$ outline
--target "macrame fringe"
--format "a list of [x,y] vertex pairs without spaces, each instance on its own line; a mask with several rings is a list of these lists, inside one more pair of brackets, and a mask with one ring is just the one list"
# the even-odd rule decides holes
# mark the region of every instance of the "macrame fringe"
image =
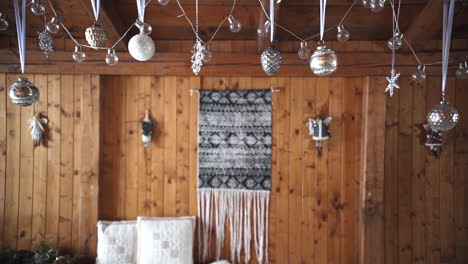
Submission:
[[200,189],[198,192],[198,198],[199,230],[198,235],[199,255],[200,261],[207,262],[210,253],[211,235],[214,230],[216,235],[216,243],[215,254],[216,260],[220,260],[221,250],[224,244],[225,234],[225,226],[228,222],[230,233],[230,250],[232,263],[240,263],[242,247],[244,249],[245,263],[248,263],[251,257],[251,252],[252,228],[256,254],[259,264],[268,263],[268,216],[270,191],[255,191]]

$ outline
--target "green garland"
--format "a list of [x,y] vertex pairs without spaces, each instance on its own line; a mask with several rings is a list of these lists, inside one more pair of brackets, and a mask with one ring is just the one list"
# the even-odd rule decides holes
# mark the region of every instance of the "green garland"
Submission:
[[61,255],[57,249],[50,247],[44,243],[41,243],[32,250],[8,250],[0,251],[0,263],[7,264],[80,264],[85,263],[85,257],[81,255],[77,254],[73,255]]

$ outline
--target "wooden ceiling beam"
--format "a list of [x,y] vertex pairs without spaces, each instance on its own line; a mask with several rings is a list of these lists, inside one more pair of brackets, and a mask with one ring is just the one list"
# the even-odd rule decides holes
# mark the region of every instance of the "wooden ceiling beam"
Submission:
[[[117,13],[117,10],[115,10],[115,4],[109,2],[111,1],[103,1],[101,6],[100,15],[98,23],[105,29],[107,30],[109,37],[108,41],[107,46],[111,46],[125,33],[126,29],[122,23],[122,20]],[[79,0],[85,8],[90,16],[94,17],[92,6],[90,0]],[[127,45],[129,38],[125,37],[117,46],[118,49],[123,49],[127,50]]]

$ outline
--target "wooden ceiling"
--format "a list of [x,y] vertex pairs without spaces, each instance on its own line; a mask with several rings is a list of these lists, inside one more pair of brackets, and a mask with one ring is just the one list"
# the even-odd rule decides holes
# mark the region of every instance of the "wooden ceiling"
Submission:
[[[401,7],[400,26],[403,32],[411,31],[415,42],[421,42],[427,39],[440,39],[441,31],[441,0],[404,0]],[[146,12],[146,22],[150,23],[153,27],[152,37],[156,40],[194,40],[194,35],[187,21],[183,18],[176,18],[182,13],[174,0],[166,6],[161,6],[154,0],[148,6]],[[392,25],[391,10],[388,4],[385,9],[379,13],[374,13],[363,7],[358,3],[353,9],[344,23],[346,27],[351,33],[351,40],[357,41],[378,40],[384,40],[390,38]],[[302,37],[307,37],[319,32],[319,0],[283,0],[278,11],[279,23]],[[258,38],[256,32],[261,16],[261,11],[257,0],[238,0],[233,16],[240,20],[243,26],[241,31],[237,33],[230,32],[227,23],[222,27],[215,40],[254,40]],[[114,40],[136,19],[137,13],[135,0],[102,0],[101,23],[108,31]],[[83,38],[85,29],[93,22],[89,0],[54,0],[53,3],[65,24],[76,38]],[[200,0],[199,16],[201,36],[207,40],[213,34],[219,23],[228,13],[232,4],[232,0]],[[468,1],[458,1],[456,9],[453,34],[454,38],[468,38]],[[352,2],[352,0],[328,0],[327,15],[327,25],[336,25]],[[14,36],[15,31],[12,5],[13,1],[3,0],[0,4],[0,12],[5,12],[11,25],[8,31],[0,34]],[[28,36],[35,36],[38,30],[43,30],[44,21],[28,12]],[[194,21],[195,13],[195,0],[180,0],[190,18]],[[294,40],[291,35],[280,29],[277,36],[280,41]],[[326,38],[330,40],[335,39],[336,31],[332,30],[326,34]],[[42,0],[46,6],[49,17],[51,13],[47,0]],[[64,37],[63,29],[56,37]]]

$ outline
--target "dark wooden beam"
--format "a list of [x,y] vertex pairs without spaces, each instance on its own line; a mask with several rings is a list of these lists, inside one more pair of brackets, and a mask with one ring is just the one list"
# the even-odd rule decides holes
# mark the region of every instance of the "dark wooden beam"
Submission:
[[[72,61],[71,52],[56,51],[50,55],[49,60],[45,60],[43,52],[33,50],[29,50],[26,62],[28,73],[87,73],[117,75],[180,75],[193,76],[190,66],[190,53],[157,53],[154,58],[146,62],[137,62],[126,52],[118,52],[119,63],[111,67],[104,62],[105,52],[86,51],[87,57],[85,62],[79,63]],[[337,71],[329,77],[378,76],[388,76],[390,71],[391,53],[387,52],[338,52],[339,66]],[[265,76],[260,64],[260,55],[256,53],[216,53],[211,62],[204,65],[200,74],[206,76]],[[288,53],[282,52],[283,63],[277,76],[314,76],[309,67],[298,58],[296,53]],[[0,50],[0,72],[19,72],[20,68],[19,62],[14,52],[9,50]],[[400,52],[395,56],[398,63],[397,70],[402,75],[409,76],[415,71],[417,63],[411,53],[404,53]],[[436,61],[442,56],[440,52],[433,53],[423,52],[418,54],[422,61]],[[441,72],[439,66],[431,66],[426,69],[429,76],[434,75],[439,76]],[[454,57],[460,57],[466,54],[466,51],[456,51],[451,53]],[[450,75],[455,75],[455,66],[448,70]]]
[[[98,22],[103,28],[107,30],[109,37],[107,45],[109,47],[113,45],[125,32],[128,29],[123,25],[122,20],[117,13],[115,6],[111,1],[103,1],[101,8]],[[94,17],[91,2],[88,0],[79,0],[86,9],[88,13],[91,17]],[[119,49],[123,49],[127,50],[127,44],[130,38],[126,37],[119,43],[119,45],[115,48]]]

